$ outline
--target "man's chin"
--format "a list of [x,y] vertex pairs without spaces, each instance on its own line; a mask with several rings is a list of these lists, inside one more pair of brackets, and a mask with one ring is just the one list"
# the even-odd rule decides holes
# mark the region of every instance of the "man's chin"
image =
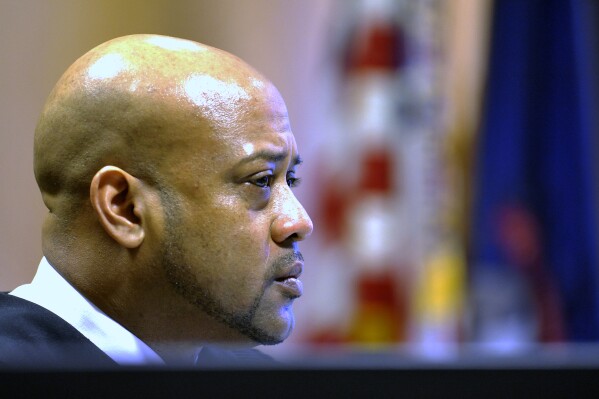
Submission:
[[261,338],[255,340],[256,343],[260,345],[266,345],[270,346],[279,344],[283,342],[288,336],[287,334],[286,336],[282,337],[269,336],[267,337],[259,337]]
[[291,333],[292,328],[288,328],[284,333],[280,333],[268,332],[261,329],[256,329],[248,332],[248,337],[257,344],[262,345],[276,345],[281,343],[288,338]]
[[294,319],[292,314],[288,314],[286,318],[278,319],[271,319],[264,323],[260,323],[260,320],[254,320],[255,322],[246,334],[255,342],[262,345],[275,345],[281,343],[290,336],[294,326]]

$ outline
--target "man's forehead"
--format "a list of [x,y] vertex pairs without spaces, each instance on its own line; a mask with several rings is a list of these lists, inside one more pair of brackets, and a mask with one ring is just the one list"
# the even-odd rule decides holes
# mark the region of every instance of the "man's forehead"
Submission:
[[255,160],[262,160],[275,163],[281,162],[285,159],[297,157],[298,152],[296,142],[293,133],[288,129],[281,131],[271,128],[261,130],[249,130],[233,137],[223,138],[222,143],[222,150],[227,152],[231,159],[235,163],[248,163]]
[[[186,147],[197,155],[205,159],[209,159],[214,166],[219,165],[226,167],[232,166],[244,159],[261,159],[278,162],[282,158],[297,157],[297,148],[295,139],[291,129],[286,109],[270,102],[252,98],[242,107],[232,107],[230,111],[222,107],[213,109],[215,116],[209,123],[210,128],[205,129],[198,125],[192,125],[187,134],[178,128],[177,130],[188,137],[184,142]],[[186,113],[189,118],[193,118],[193,114]]]
[[249,119],[245,122],[251,122],[249,118],[261,119],[266,117],[273,123],[278,125],[277,129],[281,132],[289,130],[288,114],[285,104],[278,91],[271,83],[252,76],[245,76],[241,79],[231,76],[224,78],[202,73],[191,73],[181,84],[181,89],[179,93],[188,103],[205,117],[220,124],[232,122],[240,118]]
[[295,139],[291,131],[287,131],[277,134],[267,134],[244,140],[239,142],[239,154],[246,162],[255,159],[265,159],[274,162],[279,162],[291,155],[297,157],[297,147]]

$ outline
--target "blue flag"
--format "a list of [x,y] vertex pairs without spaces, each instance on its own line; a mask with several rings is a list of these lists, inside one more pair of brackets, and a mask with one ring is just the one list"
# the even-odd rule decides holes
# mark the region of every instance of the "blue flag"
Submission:
[[472,284],[478,284],[477,276],[482,272],[507,270],[521,277],[528,291],[528,300],[536,320],[538,341],[587,341],[599,339],[599,280],[597,194],[599,183],[596,164],[598,132],[597,116],[599,112],[597,81],[599,74],[597,55],[599,33],[594,20],[599,16],[599,2],[580,0],[503,0],[495,2],[491,37],[489,72],[477,153],[472,241]]

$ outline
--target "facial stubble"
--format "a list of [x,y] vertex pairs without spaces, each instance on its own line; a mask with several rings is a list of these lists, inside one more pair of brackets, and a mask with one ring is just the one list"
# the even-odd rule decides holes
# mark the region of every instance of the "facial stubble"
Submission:
[[247,309],[236,312],[227,309],[222,300],[211,290],[209,282],[200,280],[193,271],[192,267],[186,260],[185,251],[181,245],[183,237],[179,229],[181,219],[172,195],[164,195],[162,199],[166,210],[165,214],[166,218],[165,224],[166,234],[159,259],[168,280],[176,292],[187,301],[218,321],[239,332],[258,344],[273,345],[282,342],[289,334],[293,327],[293,317],[286,335],[274,335],[256,325],[256,317],[267,288],[272,281],[272,276],[286,264],[302,256],[297,252],[289,256],[284,256],[273,262],[264,275],[262,288],[257,292],[251,304]]

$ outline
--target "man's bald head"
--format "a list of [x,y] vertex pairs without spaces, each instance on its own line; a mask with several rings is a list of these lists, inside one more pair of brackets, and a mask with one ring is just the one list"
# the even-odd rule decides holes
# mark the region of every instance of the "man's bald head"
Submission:
[[34,161],[35,176],[48,208],[59,216],[68,218],[78,201],[87,199],[90,181],[96,172],[105,165],[115,165],[153,185],[161,178],[162,164],[169,161],[168,150],[184,139],[190,127],[206,133],[217,131],[224,132],[231,129],[235,116],[249,107],[241,103],[252,99],[254,92],[271,85],[261,75],[235,56],[214,48],[186,40],[154,35],[134,35],[115,39],[94,48],[75,62],[60,79],[47,101],[37,127],[35,136]]
[[165,342],[192,340],[276,343],[286,338],[293,327],[292,301],[301,295],[302,258],[297,244],[311,233],[313,223],[290,189],[297,183],[296,166],[301,162],[284,103],[277,90],[250,66],[226,52],[185,40],[152,35],[137,35],[119,38],[96,47],[74,63],[60,79],[47,101],[35,133],[35,174],[49,212],[43,226],[43,253],[58,272],[96,306],[147,342],[157,346]]

